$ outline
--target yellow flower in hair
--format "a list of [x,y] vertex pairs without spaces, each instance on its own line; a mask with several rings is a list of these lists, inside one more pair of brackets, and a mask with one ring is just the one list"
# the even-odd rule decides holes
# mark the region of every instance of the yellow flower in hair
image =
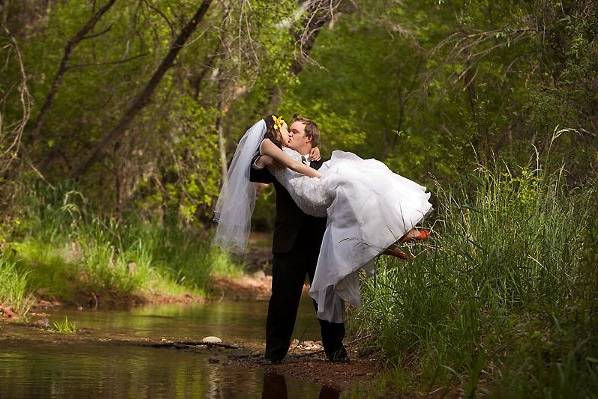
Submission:
[[272,115],[272,117],[274,121],[274,128],[278,130],[278,129],[282,128],[282,127],[285,122],[282,118],[283,117],[278,117],[274,115]]

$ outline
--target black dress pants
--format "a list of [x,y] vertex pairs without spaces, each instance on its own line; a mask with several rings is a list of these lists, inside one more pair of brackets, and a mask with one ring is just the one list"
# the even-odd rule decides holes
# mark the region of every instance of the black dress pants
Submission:
[[[282,254],[274,254],[273,258],[272,283],[272,294],[269,302],[266,331],[266,358],[274,361],[281,360],[286,356],[290,346],[291,338],[295,323],[303,285],[307,273],[310,284],[313,279],[319,251],[319,246],[316,247],[317,251],[311,251],[303,246],[297,245],[291,252]],[[345,328],[344,323],[333,323],[319,319],[323,346],[328,358],[342,353],[346,353],[342,341],[345,335]],[[317,303],[312,300],[316,311],[317,311]]]

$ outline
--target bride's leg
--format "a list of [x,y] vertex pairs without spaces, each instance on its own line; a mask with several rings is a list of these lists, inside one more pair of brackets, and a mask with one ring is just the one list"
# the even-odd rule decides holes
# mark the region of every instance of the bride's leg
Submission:
[[428,239],[430,235],[430,231],[426,229],[420,229],[412,228],[406,233],[394,244],[388,247],[383,253],[384,254],[394,256],[401,259],[410,260],[414,257],[406,253],[399,248],[397,244],[409,241],[413,241],[415,240],[422,241]]
[[393,244],[384,251],[383,254],[394,256],[400,259],[407,260],[411,260],[414,258],[413,257],[400,249],[395,245],[397,244]]
[[413,256],[404,252],[404,251],[399,248],[397,244],[409,241],[417,240],[422,241],[428,239],[430,235],[430,231],[426,229],[420,229],[412,228],[406,233],[395,243],[388,247],[383,253],[384,254],[394,256],[401,259],[408,260],[412,260]]

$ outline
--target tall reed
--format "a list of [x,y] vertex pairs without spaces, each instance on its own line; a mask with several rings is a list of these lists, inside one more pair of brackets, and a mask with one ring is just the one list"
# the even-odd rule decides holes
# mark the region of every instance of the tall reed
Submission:
[[412,263],[380,258],[377,276],[364,283],[364,304],[356,316],[357,327],[373,334],[389,360],[395,367],[410,367],[413,377],[404,389],[433,390],[441,386],[459,385],[468,397],[480,394],[502,397],[521,396],[583,397],[598,389],[597,355],[598,351],[596,301],[589,292],[596,292],[598,281],[595,265],[589,267],[588,248],[596,246],[588,232],[595,227],[595,188],[567,192],[561,173],[550,174],[523,169],[517,172],[480,167],[475,174],[463,181],[468,184],[444,189],[437,187],[437,219],[431,241],[415,248],[420,253]]
[[19,316],[25,316],[29,310],[33,303],[33,299],[27,289],[27,273],[20,272],[17,268],[14,260],[12,256],[0,254],[0,304],[10,308]]
[[11,246],[17,250],[20,268],[30,272],[28,283],[31,290],[40,289],[48,295],[69,301],[76,296],[86,296],[95,298],[99,293],[114,297],[151,292],[174,294],[192,291],[200,294],[214,273],[230,275],[240,274],[240,268],[225,255],[211,248],[208,233],[182,227],[175,223],[166,224],[151,220],[145,220],[132,213],[118,219],[100,214],[89,206],[84,196],[66,186],[54,189],[47,188],[32,190],[24,201],[21,227],[13,234]]

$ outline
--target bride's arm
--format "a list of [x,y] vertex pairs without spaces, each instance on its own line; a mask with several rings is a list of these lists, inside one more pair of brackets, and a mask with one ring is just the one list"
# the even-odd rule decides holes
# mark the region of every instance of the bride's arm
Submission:
[[296,172],[307,176],[314,177],[321,177],[321,174],[316,170],[304,164],[293,159],[287,155],[269,139],[265,139],[261,145],[261,151],[262,155],[268,155],[275,161],[282,166],[290,169]]

